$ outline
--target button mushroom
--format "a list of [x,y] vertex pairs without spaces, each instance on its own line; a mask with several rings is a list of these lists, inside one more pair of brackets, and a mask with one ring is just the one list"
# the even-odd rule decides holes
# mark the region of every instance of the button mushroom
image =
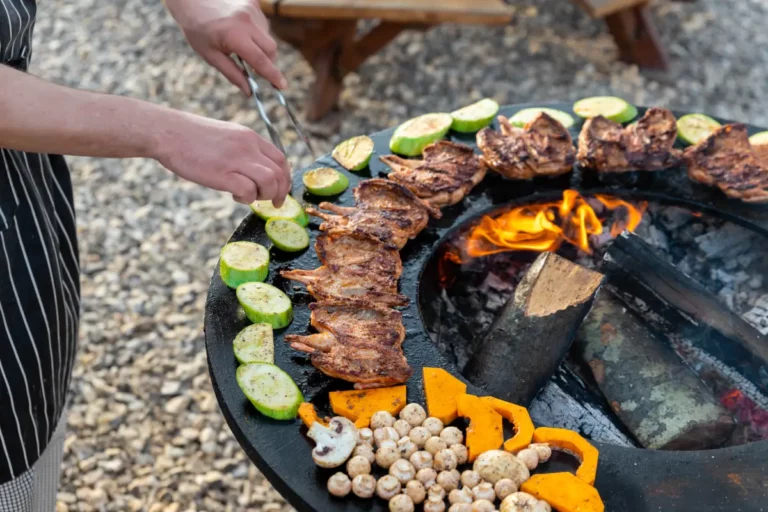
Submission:
[[446,494],[445,490],[442,486],[435,484],[428,488],[428,500],[436,500],[438,499],[443,500]]
[[407,460],[414,454],[418,451],[418,447],[407,437],[403,437],[398,441],[397,446],[400,453],[401,457]]
[[368,459],[363,456],[358,455],[354,456],[347,461],[346,469],[349,476],[353,478],[359,475],[364,474],[369,474],[371,471],[371,464]]
[[376,485],[376,492],[379,497],[383,499],[388,500],[399,493],[401,489],[401,483],[394,477],[390,475],[385,475],[379,479]]
[[404,493],[410,496],[415,505],[421,504],[425,500],[426,496],[426,490],[424,486],[420,481],[416,480],[410,480],[406,485]]
[[433,465],[434,469],[438,471],[448,471],[452,470],[456,468],[458,463],[456,456],[452,450],[448,449],[443,449],[433,455],[434,460]]
[[423,448],[434,456],[438,451],[444,450],[448,448],[446,442],[439,437],[433,436],[427,440]]
[[472,489],[472,491],[476,499],[484,499],[493,502],[496,498],[493,484],[487,482],[479,484]]
[[327,427],[315,422],[309,430],[307,435],[315,441],[316,445],[312,452],[313,459],[317,465],[326,468],[334,468],[342,465],[349,457],[357,444],[358,438],[358,430],[351,421],[342,417],[333,417]]
[[429,431],[432,436],[439,436],[442,431],[444,427],[443,423],[440,419],[433,417],[429,417],[424,420],[422,426],[424,427]]
[[536,451],[539,459],[539,463],[548,461],[551,457],[552,451],[549,445],[545,443],[531,443],[528,448]]
[[364,443],[365,444],[360,444],[354,449],[352,453],[353,457],[361,456],[365,458],[372,464],[375,460],[375,454],[373,448],[370,444]]
[[339,497],[344,497],[351,491],[352,487],[351,481],[347,475],[341,472],[338,472],[329,478],[327,485],[329,491],[333,495]]
[[424,502],[423,508],[424,512],[445,512],[445,504],[442,498],[440,499],[434,499],[434,500],[430,498]]
[[370,428],[374,430],[374,431],[379,428],[389,427],[393,426],[395,420],[391,413],[387,411],[378,411],[372,415],[370,422]]
[[454,444],[448,448],[456,455],[458,465],[464,465],[468,460],[468,450],[466,446],[461,444]]
[[456,444],[461,444],[463,441],[463,434],[458,428],[454,427],[446,427],[441,431],[439,435],[442,440],[446,443],[448,447],[452,446]]
[[454,489],[458,488],[460,481],[460,476],[457,470],[452,470],[441,471],[438,475],[436,481],[437,485],[441,486],[447,493]]
[[408,422],[412,427],[416,427],[422,425],[426,418],[426,413],[422,406],[418,404],[413,403],[405,406],[399,413],[399,418]]
[[539,457],[537,451],[533,449],[527,448],[517,453],[516,455],[526,466],[530,470],[534,470],[538,465],[539,461]]
[[428,452],[424,451],[418,451],[412,455],[409,459],[412,464],[417,471],[422,469],[429,468],[433,468],[433,459],[432,455]]
[[495,508],[492,502],[488,500],[484,499],[480,499],[473,502],[471,510],[473,512],[495,512]]
[[498,480],[494,486],[494,490],[498,499],[503,500],[512,493],[517,492],[518,488],[516,484],[510,479],[504,479]]
[[398,494],[392,498],[389,502],[389,512],[414,512],[414,503],[410,497],[406,494]]
[[471,503],[465,503],[461,502],[463,503],[456,503],[454,504],[449,507],[448,512],[472,512],[472,507]]
[[369,428],[366,427],[358,430],[358,444],[368,444],[373,445],[374,441],[373,435],[373,431]]
[[352,481],[352,490],[355,495],[361,498],[371,498],[374,494],[376,490],[376,485],[377,483],[375,477],[369,474],[362,474],[355,477]]
[[546,507],[550,506],[544,502],[540,502],[537,498],[527,493],[521,492],[515,492],[506,497],[502,502],[500,508],[500,512],[545,512],[545,509],[538,503],[544,503]]
[[461,473],[461,481],[462,485],[471,489],[477,485],[482,482],[482,478],[478,472],[471,470],[466,470]]
[[396,478],[404,485],[415,477],[416,472],[412,464],[408,461],[404,459],[399,459],[392,464],[389,468],[389,474]]
[[427,429],[423,426],[419,426],[411,429],[408,435],[411,440],[420,448],[424,447],[428,439],[430,439],[431,435]]
[[411,431],[412,427],[406,420],[399,419],[394,422],[393,427],[401,438],[409,435],[410,431]]
[[489,450],[478,456],[474,463],[473,468],[484,480],[494,484],[499,480],[506,478],[511,479],[518,487],[524,482],[530,478],[530,472],[523,462],[514,455],[501,450]]
[[375,455],[375,460],[378,465],[383,468],[387,469],[400,458],[400,453],[396,446],[385,445],[378,449]]
[[376,446],[380,447],[382,442],[386,440],[397,442],[400,438],[396,430],[392,427],[381,427],[374,430],[374,438]]
[[474,496],[472,492],[469,488],[466,487],[461,489],[455,489],[450,492],[448,497],[450,504],[464,503],[471,504],[474,500]]
[[434,469],[430,468],[424,468],[417,471],[416,478],[418,480],[423,484],[425,488],[429,489],[436,484],[437,473]]

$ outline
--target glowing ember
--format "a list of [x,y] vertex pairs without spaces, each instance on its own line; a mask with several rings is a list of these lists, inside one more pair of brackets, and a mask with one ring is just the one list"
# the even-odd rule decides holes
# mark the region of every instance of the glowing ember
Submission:
[[[576,190],[565,190],[561,201],[532,204],[515,208],[495,218],[484,216],[468,237],[466,251],[469,256],[476,257],[516,250],[526,250],[538,252],[557,250],[565,241],[587,253],[591,253],[589,235],[602,235],[604,219],[600,219],[591,205]],[[647,203],[635,205],[613,197],[602,195],[594,195],[596,199],[609,211],[621,209],[625,211],[623,218],[618,218],[611,224],[610,233],[614,238],[625,230],[634,231],[641,222]]]

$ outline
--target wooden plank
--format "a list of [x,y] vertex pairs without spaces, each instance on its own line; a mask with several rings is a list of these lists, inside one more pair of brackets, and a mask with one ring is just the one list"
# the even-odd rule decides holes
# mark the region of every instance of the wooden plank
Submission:
[[276,12],[276,6],[280,0],[259,0],[261,11],[266,15],[274,15]]
[[624,10],[647,3],[649,0],[576,0],[587,12],[591,16],[595,18],[602,18],[620,11]]
[[419,23],[506,24],[511,21],[513,9],[499,0],[403,0],[280,0],[277,14],[282,17],[325,19],[377,19],[405,23]]

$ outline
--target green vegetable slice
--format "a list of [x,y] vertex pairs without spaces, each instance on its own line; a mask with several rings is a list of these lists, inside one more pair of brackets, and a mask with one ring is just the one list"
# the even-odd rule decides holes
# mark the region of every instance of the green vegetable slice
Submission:
[[707,138],[714,131],[722,125],[719,122],[703,114],[690,114],[682,116],[677,122],[678,135],[681,140],[689,144],[693,145],[697,144]]
[[601,115],[606,118],[619,123],[623,123],[631,120],[637,116],[637,110],[635,106],[618,97],[605,96],[586,98],[578,101],[573,105],[573,110],[579,117],[586,118],[594,117]]
[[768,145],[768,131],[764,131],[755,134],[749,137],[749,142],[754,146],[759,146]]
[[348,178],[343,174],[329,167],[323,167],[310,170],[304,173],[302,178],[305,186],[310,193],[320,196],[329,196],[338,194],[342,192],[348,187],[349,183]]
[[232,289],[246,282],[261,282],[267,277],[269,266],[269,253],[266,248],[253,242],[241,241],[227,244],[222,248],[220,256],[220,275],[225,284]]
[[442,113],[430,113],[409,120],[399,126],[395,131],[390,141],[390,151],[406,156],[416,156],[420,155],[425,147],[443,138],[447,133],[451,127],[453,120],[450,114]]
[[565,128],[569,128],[573,126],[575,122],[574,118],[567,113],[559,110],[547,108],[538,108],[534,107],[521,110],[513,115],[510,119],[511,124],[518,127],[524,127],[529,122],[533,120],[540,112],[544,112],[562,124]]
[[451,113],[452,121],[451,129],[458,132],[465,133],[470,133],[475,132],[489,125],[497,114],[499,110],[499,106],[497,102],[487,98],[468,106],[462,108]]
[[239,285],[236,291],[236,295],[249,320],[254,323],[269,323],[275,330],[285,327],[291,323],[293,314],[291,301],[285,293],[273,286],[266,283],[250,282]]
[[266,222],[265,230],[268,236],[275,246],[279,249],[288,252],[298,252],[308,247],[309,243],[309,236],[306,229],[291,219],[273,218]]
[[274,363],[274,349],[273,330],[271,325],[266,323],[257,323],[248,326],[238,333],[233,342],[233,349],[236,359],[242,364],[258,362],[270,363]]
[[258,411],[268,417],[279,420],[286,420],[296,418],[299,406],[304,401],[303,396],[298,387],[288,374],[273,364],[265,363],[248,363],[240,366],[236,372],[236,379],[239,386],[245,395]]
[[368,166],[374,149],[374,142],[369,136],[357,136],[344,141],[335,147],[331,156],[345,168],[352,171],[358,171],[363,169]]
[[250,206],[251,209],[257,216],[266,221],[274,217],[288,218],[294,220],[302,226],[307,226],[309,223],[309,217],[296,199],[288,195],[280,208],[275,208],[270,200],[258,201],[253,202]]

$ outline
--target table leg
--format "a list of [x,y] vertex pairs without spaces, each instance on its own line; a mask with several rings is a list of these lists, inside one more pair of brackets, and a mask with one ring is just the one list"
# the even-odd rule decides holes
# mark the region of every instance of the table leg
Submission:
[[620,57],[624,61],[638,64],[640,67],[665,70],[668,68],[668,59],[653,25],[646,5],[641,5],[606,16],[605,21],[618,46]]

